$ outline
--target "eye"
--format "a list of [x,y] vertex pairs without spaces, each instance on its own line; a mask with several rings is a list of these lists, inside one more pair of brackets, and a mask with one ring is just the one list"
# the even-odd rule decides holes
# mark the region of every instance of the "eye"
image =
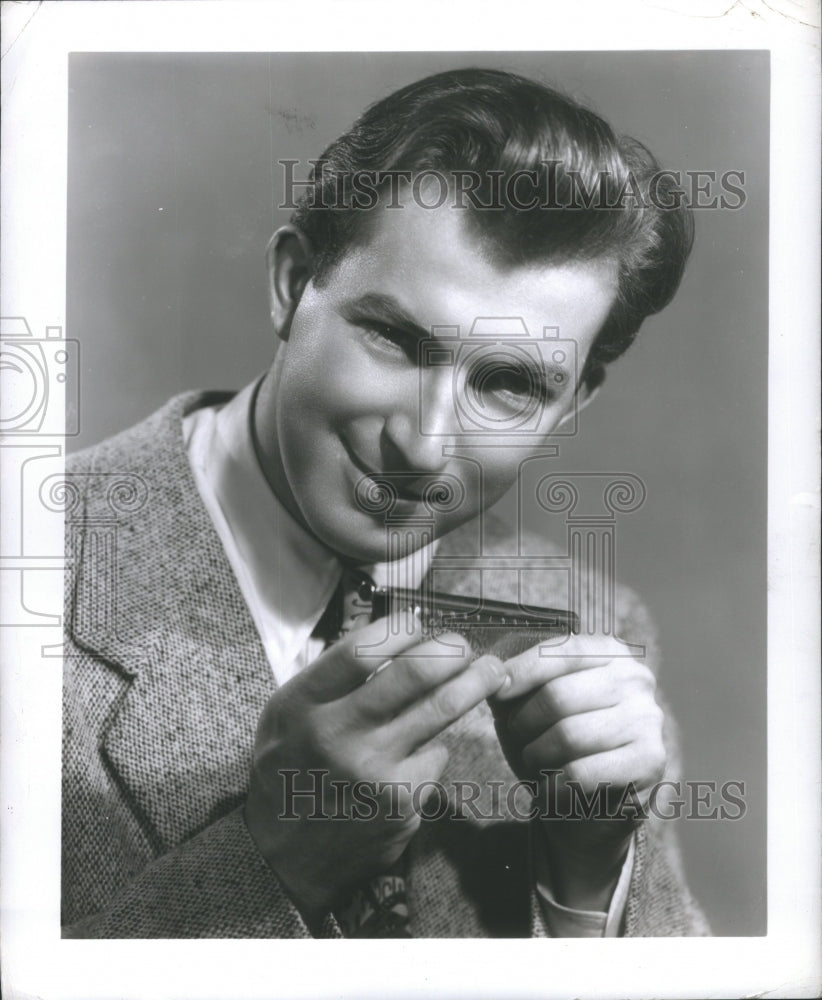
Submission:
[[416,359],[417,351],[417,339],[410,334],[389,324],[368,320],[364,320],[359,323],[360,328],[365,334],[368,340],[380,349],[397,354],[402,354],[411,359]]
[[490,394],[503,401],[510,401],[520,405],[525,401],[534,401],[547,402],[552,395],[539,374],[525,365],[514,362],[497,361],[493,364],[478,364],[472,372],[469,380],[472,391],[484,399]]

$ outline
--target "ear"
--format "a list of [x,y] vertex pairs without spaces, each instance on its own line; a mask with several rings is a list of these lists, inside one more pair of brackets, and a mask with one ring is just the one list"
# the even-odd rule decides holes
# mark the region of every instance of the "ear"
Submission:
[[561,427],[572,419],[584,409],[598,396],[601,386],[597,386],[592,389],[588,389],[584,384],[580,384],[576,390],[568,409],[557,425],[557,427]]
[[295,226],[288,224],[278,229],[271,238],[266,249],[266,262],[271,320],[277,336],[284,340],[288,339],[292,318],[304,290],[313,273],[312,252],[308,238]]

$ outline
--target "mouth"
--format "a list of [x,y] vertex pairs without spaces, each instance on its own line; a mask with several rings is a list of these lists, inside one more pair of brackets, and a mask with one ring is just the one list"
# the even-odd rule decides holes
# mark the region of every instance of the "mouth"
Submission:
[[362,460],[343,438],[342,442],[352,466],[358,470],[362,477],[369,479],[376,489],[384,489],[388,484],[397,498],[397,506],[402,505],[401,509],[405,507],[415,507],[423,502],[424,491],[425,487],[418,487],[414,485],[415,481],[422,480],[422,476],[411,471],[402,473],[394,472],[383,472],[375,470]]

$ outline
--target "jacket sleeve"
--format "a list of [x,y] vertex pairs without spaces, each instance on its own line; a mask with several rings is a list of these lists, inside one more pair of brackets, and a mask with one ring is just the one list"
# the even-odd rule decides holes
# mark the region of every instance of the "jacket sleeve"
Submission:
[[62,929],[64,938],[287,938],[340,937],[341,933],[331,914],[312,933],[258,852],[246,828],[241,809],[237,808],[205,829],[195,837],[153,861],[117,893],[101,911]]
[[[206,821],[171,844],[162,838],[114,767],[106,751],[106,733],[129,690],[130,681],[114,668],[67,641],[64,650],[62,842],[62,936],[68,938],[299,938],[342,936],[332,915],[309,927],[258,850],[244,822],[241,794],[215,800]],[[178,793],[170,786],[167,790],[169,803]]]
[[[711,933],[707,919],[687,886],[674,822],[657,817],[653,811],[637,828],[633,869],[623,924],[623,936],[634,937],[657,936],[705,936]],[[645,648],[646,661],[655,674],[659,674],[660,654],[656,630],[645,605],[627,588],[620,588],[618,600],[619,635],[625,640],[642,644]],[[664,738],[667,752],[667,764],[664,780],[674,782],[681,778],[681,748],[677,724],[660,688],[656,697],[665,714]],[[665,797],[662,793],[658,803],[663,806]],[[671,786],[663,786],[663,793]]]
[[68,643],[64,665],[63,736],[62,874],[63,937],[70,938],[301,938],[342,936],[331,914],[318,925],[309,928],[250,837],[238,799],[217,803],[208,824],[173,846],[162,842],[111,766],[105,752],[104,731],[128,683],[109,667]]
[[[701,909],[688,888],[683,875],[676,842],[665,831],[654,826],[654,821],[650,820],[637,830],[635,837],[635,851],[631,881],[620,937],[678,937],[707,936],[711,934],[709,925]],[[551,937],[537,891],[534,887],[531,902],[531,937]]]

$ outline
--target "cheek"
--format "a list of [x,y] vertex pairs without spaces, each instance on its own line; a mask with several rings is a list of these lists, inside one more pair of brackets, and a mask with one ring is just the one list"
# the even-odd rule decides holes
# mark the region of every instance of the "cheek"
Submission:
[[280,426],[288,426],[293,435],[304,439],[320,427],[332,428],[340,425],[355,411],[358,397],[352,390],[352,380],[346,358],[338,351],[331,356],[328,350],[301,351],[296,362],[284,367],[278,397]]
[[346,330],[340,328],[338,323],[324,321],[321,314],[313,324],[313,311],[309,310],[292,329],[292,335],[285,347],[289,352],[281,383],[281,398],[284,410],[288,407],[293,424],[305,421],[314,426],[337,427],[366,410],[378,400],[382,373],[371,363]]

